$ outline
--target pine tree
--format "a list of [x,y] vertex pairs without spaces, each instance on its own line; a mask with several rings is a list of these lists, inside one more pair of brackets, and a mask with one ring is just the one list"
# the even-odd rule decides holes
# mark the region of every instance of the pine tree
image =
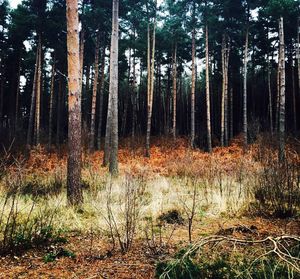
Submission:
[[78,205],[82,203],[83,199],[81,183],[81,90],[80,86],[81,82],[80,71],[79,35],[78,8],[78,4],[77,0],[67,0],[67,39],[68,61],[68,88],[69,92],[68,97],[69,124],[68,129],[68,153],[67,176],[67,192],[68,202],[72,205]]

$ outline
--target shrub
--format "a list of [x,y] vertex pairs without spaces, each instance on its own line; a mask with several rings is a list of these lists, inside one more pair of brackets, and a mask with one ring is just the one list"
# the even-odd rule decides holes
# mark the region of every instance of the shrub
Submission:
[[281,162],[271,149],[267,147],[260,147],[260,154],[259,161],[261,159],[262,169],[258,176],[254,190],[254,196],[258,203],[259,210],[276,217],[284,218],[285,217],[291,217],[297,215],[300,208],[300,163],[290,157],[288,153],[285,160]]
[[64,242],[67,240],[61,236],[61,230],[55,229],[54,222],[56,215],[56,211],[48,209],[47,206],[43,207],[37,205],[35,200],[32,200],[29,211],[22,210],[18,205],[19,205],[21,197],[16,194],[10,196],[7,194],[4,200],[1,211],[0,220],[0,253],[5,254],[19,252],[36,246],[47,245],[51,243]]
[[[144,181],[127,176],[121,186],[122,192],[117,196],[113,196],[112,188],[113,184],[111,180],[108,186],[107,193],[106,213],[104,217],[107,223],[109,235],[112,240],[114,249],[117,241],[120,249],[124,253],[129,251],[133,244],[140,219],[140,211],[144,201],[143,199],[145,192],[145,186]],[[120,210],[116,210],[115,204],[117,204]]]

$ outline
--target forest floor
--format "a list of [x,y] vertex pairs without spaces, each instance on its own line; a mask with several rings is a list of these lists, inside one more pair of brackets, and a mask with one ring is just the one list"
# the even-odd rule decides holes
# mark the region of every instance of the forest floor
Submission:
[[[44,249],[33,249],[19,256],[8,256],[0,258],[0,278],[87,278],[142,279],[153,278],[155,273],[155,264],[161,258],[149,256],[148,246],[142,241],[138,241],[130,251],[126,254],[116,251],[107,257],[106,254],[110,247],[105,240],[98,238],[94,239],[91,246],[91,235],[85,235],[73,233],[68,236],[68,244],[64,245],[66,248],[76,252],[76,258],[73,259],[65,257],[57,259],[53,262],[45,263],[43,259],[46,253]],[[218,218],[209,218],[195,226],[193,234],[195,239],[202,235],[206,235],[215,234],[222,229],[224,230],[244,225],[248,227],[255,226],[255,239],[260,239],[271,235],[273,236],[286,234],[289,235],[300,235],[300,220],[287,220],[255,218]],[[182,225],[177,228],[168,249],[164,257],[168,257],[178,249],[178,245],[183,247],[187,242],[187,231],[186,227]],[[232,233],[232,236],[239,238],[247,237],[247,235],[237,231]]]
[[[154,139],[152,143],[150,158],[145,158],[142,140],[132,147],[129,139],[120,143],[119,158],[120,177],[112,181],[102,164],[103,152],[97,151],[92,153],[84,152],[83,159],[83,179],[85,202],[81,209],[67,207],[65,192],[66,168],[66,153],[64,147],[58,152],[49,152],[42,148],[33,149],[28,156],[7,154],[5,171],[0,182],[2,215],[8,217],[14,205],[10,206],[5,197],[11,197],[12,188],[16,185],[20,193],[18,197],[18,223],[25,219],[24,231],[29,225],[28,221],[31,217],[35,220],[45,212],[55,212],[48,220],[41,219],[40,224],[51,221],[51,226],[58,228],[66,239],[66,243],[33,246],[28,249],[21,248],[0,257],[0,278],[154,278],[156,262],[170,258],[179,250],[189,244],[188,223],[193,205],[195,203],[195,215],[193,220],[192,237],[193,241],[208,235],[224,234],[243,239],[261,239],[268,236],[293,235],[300,235],[300,223],[299,214],[291,218],[274,218],[257,203],[254,189],[261,178],[262,167],[264,159],[271,162],[278,154],[267,143],[258,141],[250,146],[247,151],[243,150],[240,137],[233,140],[228,148],[215,148],[212,154],[189,148],[187,139]],[[132,246],[127,253],[121,252],[116,233],[127,235],[124,225],[128,220],[128,213],[137,214],[137,219],[130,219],[135,225],[132,240]],[[286,147],[291,165],[300,162],[300,144],[293,142]],[[179,221],[172,224],[168,222],[160,223],[159,217],[173,210],[179,213]],[[116,228],[112,222],[108,222],[108,207],[116,220]],[[135,186],[137,190],[138,198],[129,194]],[[71,251],[67,256],[60,256],[58,251]],[[5,231],[0,225],[0,236]],[[116,243],[112,247],[112,234]],[[53,259],[47,260],[52,254],[56,255]],[[134,203],[135,208],[129,207]]]

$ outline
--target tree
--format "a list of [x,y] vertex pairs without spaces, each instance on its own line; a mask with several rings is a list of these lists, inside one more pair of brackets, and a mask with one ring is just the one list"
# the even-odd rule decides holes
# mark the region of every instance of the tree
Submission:
[[196,79],[195,66],[196,46],[195,48],[195,38],[196,32],[195,27],[194,25],[196,20],[195,17],[196,10],[195,1],[193,3],[193,9],[192,14],[193,12],[192,18],[193,16],[192,22],[193,20],[192,39],[192,66],[191,89],[191,140],[190,144],[192,148],[194,148],[195,134],[195,83]]
[[67,176],[67,192],[68,202],[72,205],[78,205],[82,203],[83,199],[81,183],[81,90],[80,86],[81,82],[80,71],[79,35],[78,8],[78,4],[77,0],[67,0],[66,14],[67,16],[67,39],[68,61],[68,91],[69,89],[68,100],[69,123],[68,128],[68,153]]
[[50,149],[52,141],[53,118],[53,114],[54,96],[54,92],[55,74],[55,64],[56,62],[55,53],[56,52],[52,53],[52,61],[51,80],[50,96],[49,107],[49,123],[48,142],[48,148]]
[[109,170],[112,175],[118,175],[118,55],[119,25],[119,0],[113,0],[112,17],[112,33],[111,37],[110,60],[110,72],[109,91],[108,110],[107,117],[106,136],[105,157],[109,157]]
[[100,39],[100,34],[99,29],[96,36],[95,54],[94,71],[94,80],[92,96],[91,116],[90,138],[90,142],[89,147],[90,151],[93,151],[95,146],[95,125],[96,107],[96,103],[98,88],[99,65],[99,59]]
[[[153,25],[152,35],[151,37],[150,26],[150,19],[148,15],[147,36],[148,47],[147,50],[147,72],[148,76],[147,81],[147,121],[146,142],[146,157],[150,157],[150,145],[151,127],[152,113],[153,107],[153,103],[154,81],[154,73],[155,53],[156,21],[156,10],[155,13]],[[157,4],[155,2],[155,11],[156,9]],[[148,1],[147,3],[147,10],[148,8]]]
[[247,27],[246,31],[246,35],[244,53],[244,60],[243,79],[243,126],[244,142],[244,146],[246,147],[248,143],[248,135],[247,110],[247,70],[248,52],[248,42],[249,32]]
[[222,45],[222,93],[221,114],[221,145],[223,146],[227,146],[228,144],[228,70],[229,62],[230,46],[230,42],[228,37],[227,34],[223,34]]
[[284,34],[283,17],[280,17],[279,24],[279,58],[280,80],[280,94],[279,99],[280,97],[279,105],[280,103],[279,114],[279,157],[280,161],[283,161],[285,157],[285,98],[286,100],[285,93],[285,49]]
[[207,142],[208,150],[211,154],[212,150],[212,146],[211,129],[211,121],[210,102],[210,93],[209,74],[209,52],[208,31],[208,27],[206,24],[206,33],[205,31],[206,37],[206,99],[207,117]]

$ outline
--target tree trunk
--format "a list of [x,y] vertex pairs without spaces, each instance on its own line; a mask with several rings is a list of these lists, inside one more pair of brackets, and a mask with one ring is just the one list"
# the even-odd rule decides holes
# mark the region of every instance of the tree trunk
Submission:
[[134,145],[135,130],[136,120],[136,92],[137,94],[136,87],[136,82],[137,84],[136,77],[136,59],[135,50],[134,48],[133,57],[133,83],[131,93],[132,99],[131,97],[132,107],[132,116],[131,131],[131,135],[132,149]]
[[281,77],[280,69],[280,65],[279,61],[280,57],[279,57],[280,55],[278,51],[278,61],[277,78],[277,88],[276,105],[276,109],[275,126],[275,131],[278,132],[279,124],[279,118],[280,102],[280,87],[281,89],[280,82],[281,84],[280,75]]
[[57,97],[57,110],[56,115],[57,113],[56,126],[56,146],[58,147],[60,143],[60,137],[61,115],[61,111],[63,96],[63,92],[62,85],[63,87],[63,82],[61,77],[59,77],[59,85]]
[[207,118],[207,144],[208,150],[211,154],[212,150],[212,146],[211,129],[211,120],[210,101],[210,93],[209,74],[209,51],[208,32],[208,26],[206,26],[206,100]]
[[173,135],[174,140],[176,137],[176,115],[177,103],[177,43],[175,43],[173,61],[173,130],[172,128]]
[[233,118],[233,89],[231,86],[230,93],[230,139],[233,139],[233,133],[234,129],[233,128],[233,121],[234,123]]
[[101,71],[101,76],[99,88],[99,111],[98,126],[97,143],[97,147],[99,151],[101,148],[101,140],[102,124],[103,106],[103,98],[104,90],[105,72],[105,51],[106,47],[104,45],[102,51],[102,55],[101,60],[102,58]]
[[193,28],[192,33],[192,68],[191,93],[191,140],[190,144],[192,148],[194,148],[195,132],[195,28]]
[[34,117],[35,111],[34,113],[35,107],[34,107],[36,95],[37,78],[38,72],[39,54],[39,47],[37,47],[36,57],[35,70],[34,75],[32,92],[31,99],[30,111],[28,124],[27,135],[27,147],[29,148],[32,142],[32,134],[34,121]]
[[129,49],[128,66],[128,85],[127,83],[128,88],[127,92],[125,92],[124,102],[124,106],[122,122],[121,132],[124,137],[126,136],[127,119],[128,109],[131,86],[130,85],[131,65],[131,48]]
[[296,136],[297,128],[297,117],[296,100],[296,96],[295,79],[293,63],[293,59],[291,59],[291,67],[292,85],[292,93],[293,111],[293,127],[294,133]]
[[79,45],[80,51],[79,49],[80,53],[80,90],[82,91],[83,70],[84,62],[84,53],[85,41],[84,36],[85,38],[85,32],[83,26],[80,34],[80,47]]
[[270,67],[269,54],[268,56],[268,74],[267,72],[268,78],[268,90],[269,106],[269,113],[270,129],[271,135],[273,135],[273,113],[272,98],[271,81],[271,71]]
[[14,127],[15,133],[18,128],[18,118],[19,106],[19,102],[20,86],[20,80],[21,64],[21,58],[19,58],[19,66],[17,80],[16,96],[15,109],[15,123]]
[[39,145],[40,143],[40,130],[41,104],[41,64],[42,54],[41,56],[42,49],[41,40],[41,36],[39,33],[39,38],[38,47],[39,51],[37,52],[39,53],[37,70],[36,93],[36,97],[35,102],[36,100],[35,111],[35,124],[34,137],[36,145]]
[[99,30],[96,39],[95,52],[94,71],[94,76],[93,91],[92,95],[91,114],[90,132],[89,151],[93,151],[95,147],[95,122],[96,108],[96,104],[98,88],[99,65],[99,59],[100,39],[100,33]]
[[222,57],[222,92],[221,111],[221,145],[223,148],[224,144],[225,128],[224,123],[225,125],[225,37],[223,34],[221,55]]
[[283,161],[285,157],[285,53],[284,34],[283,23],[283,19],[281,16],[279,23],[279,35],[280,47],[279,51],[280,57],[279,61],[280,69],[280,94],[279,125],[279,157],[280,161]]
[[49,150],[51,148],[52,138],[52,132],[53,114],[53,110],[54,96],[54,92],[55,74],[55,66],[56,60],[55,53],[54,51],[53,56],[52,63],[51,80],[50,96],[49,107],[49,125],[48,142],[48,146]]
[[78,205],[83,202],[83,198],[81,184],[81,91],[80,84],[81,86],[80,65],[79,40],[79,36],[78,32],[79,28],[78,19],[78,0],[66,0],[67,8],[67,40],[68,62],[68,88],[69,92],[68,97],[68,110],[69,114],[68,133],[68,151],[67,174],[67,194],[68,202],[72,205]]
[[248,143],[248,130],[247,111],[247,73],[248,53],[248,48],[249,32],[248,27],[246,31],[246,36],[244,52],[244,62],[243,81],[243,128],[244,142],[244,146],[246,147]]
[[229,76],[228,72],[229,64],[230,44],[230,42],[227,42],[226,50],[225,55],[225,94],[225,99],[224,118],[225,136],[224,142],[226,147],[229,143],[228,136],[229,129],[228,126],[228,80]]
[[[150,28],[148,24],[148,49],[149,47],[148,54],[148,70],[151,70],[148,74],[148,87],[149,85],[148,94],[148,98],[147,109],[148,107],[147,114],[147,124],[146,145],[146,157],[150,157],[150,146],[151,126],[152,113],[153,105],[153,100],[154,80],[154,74],[155,44],[155,40],[156,24],[156,20],[155,18],[153,26],[152,43],[152,50],[150,50]],[[152,55],[150,59],[150,51]]]
[[86,124],[88,120],[88,107],[89,107],[87,103],[88,103],[90,90],[90,80],[91,80],[90,76],[91,72],[91,68],[90,65],[87,65],[86,68],[86,81],[84,95],[82,93],[83,110],[83,120]]
[[223,146],[227,146],[228,144],[228,69],[229,63],[230,45],[229,41],[227,42],[228,38],[224,33],[222,41],[222,77],[223,75],[222,82],[222,91],[221,112],[221,145]]
[[111,135],[109,165],[109,170],[112,175],[118,175],[118,57],[119,23],[119,0],[113,0],[113,11],[112,18],[113,22],[112,27],[111,46],[110,61],[110,74],[109,95],[111,106],[111,130],[110,128]]

